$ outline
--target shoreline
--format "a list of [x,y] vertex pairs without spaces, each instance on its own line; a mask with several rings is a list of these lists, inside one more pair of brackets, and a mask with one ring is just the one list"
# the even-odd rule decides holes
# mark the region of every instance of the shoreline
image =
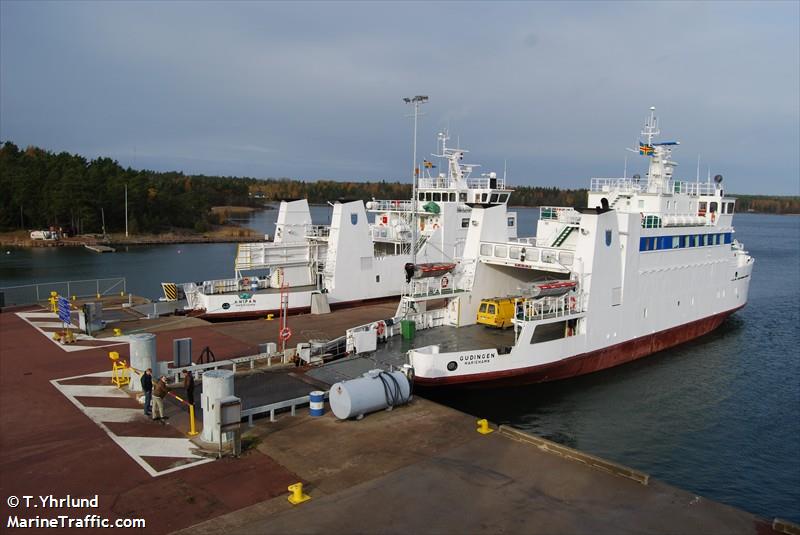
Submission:
[[205,243],[238,243],[260,241],[264,240],[264,235],[248,228],[232,226],[226,226],[207,233],[174,233],[133,235],[127,237],[122,234],[111,234],[105,238],[97,236],[80,236],[51,240],[35,240],[30,238],[28,232],[19,231],[8,233],[0,233],[0,246],[5,247],[31,248],[68,247],[79,247],[100,245],[115,246],[142,245],[159,245]]

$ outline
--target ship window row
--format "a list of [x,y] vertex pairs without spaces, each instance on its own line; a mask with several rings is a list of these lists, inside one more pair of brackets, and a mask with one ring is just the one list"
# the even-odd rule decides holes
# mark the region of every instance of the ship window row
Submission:
[[[421,201],[446,202],[456,202],[456,192],[418,192],[418,200]],[[461,202],[466,202],[467,198],[466,193],[460,193],[459,196]]]
[[689,248],[697,247],[714,246],[725,244],[730,244],[732,241],[732,233],[713,233],[715,234],[684,235],[674,236],[640,237],[640,251],[648,251]]

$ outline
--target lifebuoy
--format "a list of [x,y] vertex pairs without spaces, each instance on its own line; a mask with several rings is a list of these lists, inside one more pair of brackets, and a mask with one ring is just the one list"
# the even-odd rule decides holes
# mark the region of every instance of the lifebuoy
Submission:
[[442,289],[446,289],[449,285],[449,280],[446,275],[441,279],[441,287]]
[[384,215],[383,217],[382,215],[382,222],[384,225],[388,223],[388,217]]
[[291,338],[292,334],[292,332],[289,326],[285,326],[280,332],[279,334],[280,338],[282,341],[286,341]]
[[245,286],[249,286],[250,284],[250,279],[246,277],[242,280],[242,282]]
[[376,325],[376,331],[378,336],[383,336],[385,332],[385,324],[383,321],[379,321]]

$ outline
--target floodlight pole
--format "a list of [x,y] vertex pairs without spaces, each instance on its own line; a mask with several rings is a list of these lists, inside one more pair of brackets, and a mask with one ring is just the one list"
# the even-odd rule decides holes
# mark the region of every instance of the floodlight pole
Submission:
[[414,105],[413,155],[412,168],[412,197],[411,201],[412,215],[412,232],[411,255],[411,263],[416,264],[417,226],[417,186],[418,170],[416,158],[417,158],[417,129],[420,105],[428,101],[428,96],[417,95],[417,96],[402,99],[405,103]]

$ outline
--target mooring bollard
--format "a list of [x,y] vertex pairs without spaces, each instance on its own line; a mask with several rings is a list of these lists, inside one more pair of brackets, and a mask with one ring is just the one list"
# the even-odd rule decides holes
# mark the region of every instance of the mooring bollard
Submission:
[[489,429],[489,424],[487,419],[482,419],[477,421],[478,429],[477,427],[477,432],[485,435],[493,432],[493,431],[490,427]]
[[288,500],[291,503],[295,505],[302,503],[311,499],[310,496],[303,493],[303,483],[299,482],[289,486],[288,489],[292,494],[289,495]]

